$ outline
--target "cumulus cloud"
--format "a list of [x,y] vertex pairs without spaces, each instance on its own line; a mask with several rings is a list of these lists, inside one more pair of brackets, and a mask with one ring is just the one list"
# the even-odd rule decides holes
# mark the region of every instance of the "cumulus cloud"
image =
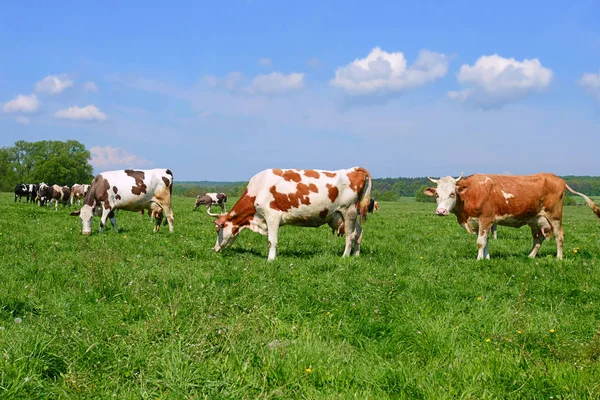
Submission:
[[425,50],[420,50],[417,60],[409,67],[402,52],[389,53],[376,46],[365,58],[355,60],[349,64],[336,70],[334,79],[330,81],[330,85],[344,89],[349,95],[386,95],[403,92],[404,90],[427,84],[446,75],[448,68],[448,59],[446,55]]
[[123,149],[109,146],[103,147],[95,146],[90,149],[90,151],[92,158],[91,163],[95,168],[118,167],[127,167],[136,168],[150,166],[154,164],[150,161],[139,157]]
[[84,83],[84,89],[91,92],[98,92],[99,90],[98,86],[92,81],[88,81]]
[[30,118],[22,116],[17,116],[15,119],[16,122],[23,125],[29,125],[31,122]]
[[65,73],[61,75],[50,75],[36,83],[35,89],[37,93],[52,94],[52,95],[61,93],[65,90],[73,85],[73,81],[69,79]]
[[259,65],[265,67],[272,66],[272,63],[270,59],[268,58],[260,58],[258,62],[259,62]]
[[25,113],[33,113],[37,111],[40,107],[40,103],[36,95],[33,94],[29,96],[23,95],[18,95],[15,99],[11,100],[4,104],[3,108],[3,112],[8,113],[18,113],[16,112]]
[[600,102],[600,68],[598,74],[592,73],[587,73],[583,74],[579,81],[580,86],[582,86],[586,92],[596,97]]
[[291,91],[301,89],[304,87],[304,73],[291,73],[287,75],[277,72],[272,72],[274,73],[257,75],[252,81],[250,85],[247,89],[250,93],[262,94],[269,95],[280,94]]
[[459,91],[448,92],[448,97],[463,102],[470,102],[485,108],[492,107],[500,107],[507,103],[519,100],[532,93],[541,92],[550,85],[553,75],[552,70],[543,66],[538,59],[526,59],[520,61],[504,58],[498,55],[481,56],[473,66],[467,65],[462,65],[458,74],[458,81],[467,87]]
[[93,105],[88,105],[84,107],[73,106],[66,109],[60,110],[55,113],[55,117],[61,119],[79,120],[88,121],[104,121],[109,117]]

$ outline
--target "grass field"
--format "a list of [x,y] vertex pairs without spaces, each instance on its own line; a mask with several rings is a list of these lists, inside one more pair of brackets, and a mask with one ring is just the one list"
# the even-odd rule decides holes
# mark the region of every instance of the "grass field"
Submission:
[[211,218],[204,212],[192,212],[194,199],[175,197],[175,234],[164,228],[154,235],[149,217],[125,212],[118,213],[119,235],[110,228],[99,236],[97,218],[92,236],[82,237],[80,219],[68,216],[68,209],[50,210],[13,202],[11,194],[0,194],[0,398],[196,398],[411,399],[600,398],[600,223],[588,207],[565,207],[565,260],[556,261],[554,240],[545,242],[537,259],[526,258],[531,246],[530,230],[499,227],[497,240],[490,240],[491,260],[476,261],[476,238],[460,228],[454,217],[440,218],[433,215],[435,204],[419,204],[409,200],[381,204],[381,210],[365,223],[361,257],[341,259],[345,239],[332,236],[327,226],[315,229],[286,227],[281,229],[276,261],[267,263],[267,238],[244,230],[233,247],[220,254],[212,251],[216,236]]

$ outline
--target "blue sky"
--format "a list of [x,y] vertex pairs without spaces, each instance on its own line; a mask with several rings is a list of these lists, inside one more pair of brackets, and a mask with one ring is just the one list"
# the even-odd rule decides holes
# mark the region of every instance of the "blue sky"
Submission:
[[359,165],[368,168],[375,177],[460,175],[478,172],[524,174],[547,171],[563,175],[599,175],[596,149],[600,148],[600,5],[595,1],[486,2],[307,1],[301,2],[251,0],[220,2],[13,2],[4,4],[0,20],[0,146],[10,146],[17,140],[79,140],[92,150],[95,172],[126,167],[172,169],[177,180],[245,180],[266,167],[337,169]]

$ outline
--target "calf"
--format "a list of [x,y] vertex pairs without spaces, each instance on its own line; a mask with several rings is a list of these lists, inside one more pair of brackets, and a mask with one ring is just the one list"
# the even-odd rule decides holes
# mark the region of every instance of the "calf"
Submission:
[[562,215],[565,190],[583,197],[588,205],[599,218],[600,210],[589,197],[570,188],[563,179],[553,174],[542,173],[534,175],[520,176],[474,174],[464,179],[447,176],[437,180],[429,178],[432,182],[437,184],[437,188],[428,188],[424,190],[425,195],[437,197],[436,215],[445,217],[451,213],[456,215],[459,224],[469,233],[478,233],[478,254],[477,259],[490,258],[488,250],[488,234],[494,224],[513,227],[529,226],[533,237],[533,246],[529,256],[535,258],[544,239],[554,235],[557,245],[557,258],[563,259],[564,232],[562,225]]
[[225,213],[226,209],[227,195],[224,193],[207,193],[203,196],[198,195],[196,199],[196,204],[195,202],[194,211],[201,205],[205,205],[207,208],[207,213],[212,216],[216,215],[211,213],[211,206],[215,204],[221,206],[221,213]]
[[228,213],[219,217],[215,222],[218,237],[214,250],[219,251],[233,243],[242,229],[249,228],[254,231],[268,236],[269,242],[268,260],[275,260],[279,226],[292,225],[310,227],[317,227],[328,223],[333,230],[339,230],[343,220],[343,228],[346,235],[346,245],[343,256],[349,256],[354,248],[354,255],[359,256],[362,239],[362,230],[358,221],[358,216],[366,218],[372,184],[371,174],[363,168],[356,167],[348,169],[333,171],[286,169],[267,169],[252,177],[245,191],[239,200]]
[[70,203],[72,206],[75,202],[79,205],[82,199],[84,199],[86,195],[89,190],[90,186],[89,184],[74,184],[71,188],[71,196]]
[[26,197],[28,200],[29,196],[28,189],[26,184],[20,183],[15,186],[14,192],[15,198],[15,202],[16,202],[18,198],[19,202],[21,202],[22,197]]
[[171,202],[173,175],[169,169],[136,170],[127,169],[100,173],[94,179],[81,209],[70,214],[76,216],[80,216],[83,225],[82,232],[85,236],[90,234],[94,214],[100,216],[100,233],[103,230],[108,218],[111,222],[116,233],[118,231],[114,212],[119,209],[136,212],[145,210],[149,210],[156,219],[154,233],[159,230],[163,217],[167,219],[170,232],[173,232],[174,217]]

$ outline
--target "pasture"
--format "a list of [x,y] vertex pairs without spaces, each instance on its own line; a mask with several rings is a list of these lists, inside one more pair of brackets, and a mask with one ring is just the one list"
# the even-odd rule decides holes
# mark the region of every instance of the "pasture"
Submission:
[[[13,202],[12,193],[2,193],[0,199],[0,398],[203,398],[212,399],[301,398],[308,399],[353,398],[385,399],[452,398],[600,398],[600,223],[588,207],[565,207],[565,260],[556,261],[554,240],[545,241],[537,259],[526,258],[531,246],[530,230],[499,227],[497,240],[490,239],[491,260],[476,261],[476,238],[459,227],[454,216],[442,218],[433,215],[435,204],[419,204],[407,198],[399,202],[380,202],[382,208],[364,224],[364,239],[360,258],[341,258],[345,239],[332,236],[330,228],[281,228],[276,261],[267,263],[267,238],[245,229],[233,246],[222,253],[212,252],[216,237],[212,220],[203,209],[192,213],[195,198],[174,197],[175,233],[164,227],[155,235],[149,217],[121,211],[116,218],[121,232],[116,235],[109,224],[100,236],[96,217],[90,237],[81,236],[81,221],[60,206],[58,211]],[[229,199],[229,209],[237,199]]]

